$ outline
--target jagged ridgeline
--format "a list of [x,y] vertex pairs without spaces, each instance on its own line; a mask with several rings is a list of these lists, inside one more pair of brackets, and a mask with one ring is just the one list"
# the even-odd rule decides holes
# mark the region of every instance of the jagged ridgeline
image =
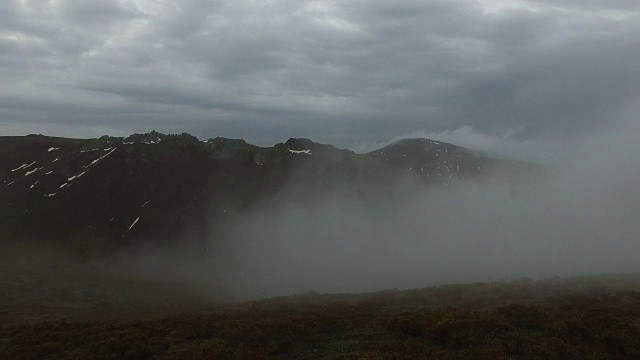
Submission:
[[79,249],[101,252],[129,245],[139,239],[163,242],[186,238],[196,241],[209,238],[218,224],[228,222],[233,215],[269,199],[287,188],[303,198],[329,189],[360,194],[375,186],[377,194],[384,193],[384,187],[401,180],[429,186],[448,186],[456,182],[480,179],[494,181],[536,178],[547,171],[539,166],[515,161],[494,159],[457,146],[425,139],[405,139],[367,154],[360,154],[304,139],[292,139],[271,147],[257,147],[242,140],[218,137],[200,141],[190,134],[166,135],[154,131],[146,134],[134,134],[126,138],[105,136],[97,139],[73,139],[35,135],[20,137],[0,137],[0,241],[46,241],[76,244]]

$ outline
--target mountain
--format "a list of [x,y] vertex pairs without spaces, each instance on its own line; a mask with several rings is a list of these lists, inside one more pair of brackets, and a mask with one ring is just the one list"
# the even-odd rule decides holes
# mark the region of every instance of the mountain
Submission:
[[394,167],[408,171],[425,178],[431,178],[433,182],[445,184],[449,181],[478,178],[489,176],[492,180],[517,177],[522,179],[535,176],[545,171],[544,168],[527,163],[518,161],[492,158],[452,144],[426,139],[401,139],[391,144],[366,154]]
[[385,186],[406,179],[428,186],[482,178],[493,180],[536,177],[545,171],[539,166],[520,162],[491,158],[454,145],[425,139],[405,139],[364,155],[303,139],[292,139],[271,147],[258,147],[239,139],[215,138],[201,141],[189,134],[167,135],[155,132],[135,134],[125,138],[104,136],[97,139],[72,139],[34,135],[19,137],[0,137],[0,238],[3,243],[19,241],[23,243],[36,242],[64,243],[84,254],[99,254],[143,241],[162,243],[180,241],[199,241],[208,239],[219,225],[231,221],[234,215],[260,203],[269,201],[286,189],[302,199],[329,189],[368,196],[385,193]]

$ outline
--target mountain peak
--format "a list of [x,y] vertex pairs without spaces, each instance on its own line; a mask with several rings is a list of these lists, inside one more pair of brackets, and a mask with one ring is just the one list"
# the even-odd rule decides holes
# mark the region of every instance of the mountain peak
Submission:
[[291,150],[306,150],[314,148],[319,144],[314,143],[313,141],[307,138],[290,138],[284,143],[287,148]]
[[438,141],[433,140],[425,138],[403,138],[392,143],[379,150],[392,148],[396,147],[400,147],[409,150],[417,148],[422,148],[426,149],[433,148],[446,148],[450,150],[454,149],[458,149],[462,150],[463,148],[449,143]]

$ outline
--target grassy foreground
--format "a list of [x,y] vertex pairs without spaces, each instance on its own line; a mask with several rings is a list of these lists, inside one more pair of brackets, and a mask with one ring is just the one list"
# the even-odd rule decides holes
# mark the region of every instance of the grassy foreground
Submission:
[[8,321],[0,326],[0,359],[329,359],[640,359],[640,278],[638,274],[538,281],[524,279],[519,281],[440,286],[417,290],[382,292],[358,295],[322,295],[311,293],[239,304],[196,309],[124,319],[104,317],[90,320],[73,318],[33,321]]

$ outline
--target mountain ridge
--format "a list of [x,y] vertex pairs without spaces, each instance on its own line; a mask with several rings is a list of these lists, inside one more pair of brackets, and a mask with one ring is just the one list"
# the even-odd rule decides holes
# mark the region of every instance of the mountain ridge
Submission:
[[451,144],[425,139],[404,139],[372,152],[363,154],[302,138],[292,138],[271,147],[258,147],[243,140],[219,137],[201,140],[187,133],[166,135],[154,131],[125,137],[104,136],[92,139],[74,139],[36,135],[20,137],[0,137],[0,204],[0,232],[2,241],[38,241],[70,243],[81,252],[97,254],[128,246],[138,238],[160,243],[182,241],[204,242],[211,237],[218,225],[229,221],[234,212],[241,212],[262,201],[266,201],[286,189],[295,189],[300,198],[311,197],[328,189],[366,193],[369,186],[376,187],[376,192],[401,179],[409,178],[426,186],[484,178],[527,177],[538,176],[540,169],[534,165],[490,158]]

